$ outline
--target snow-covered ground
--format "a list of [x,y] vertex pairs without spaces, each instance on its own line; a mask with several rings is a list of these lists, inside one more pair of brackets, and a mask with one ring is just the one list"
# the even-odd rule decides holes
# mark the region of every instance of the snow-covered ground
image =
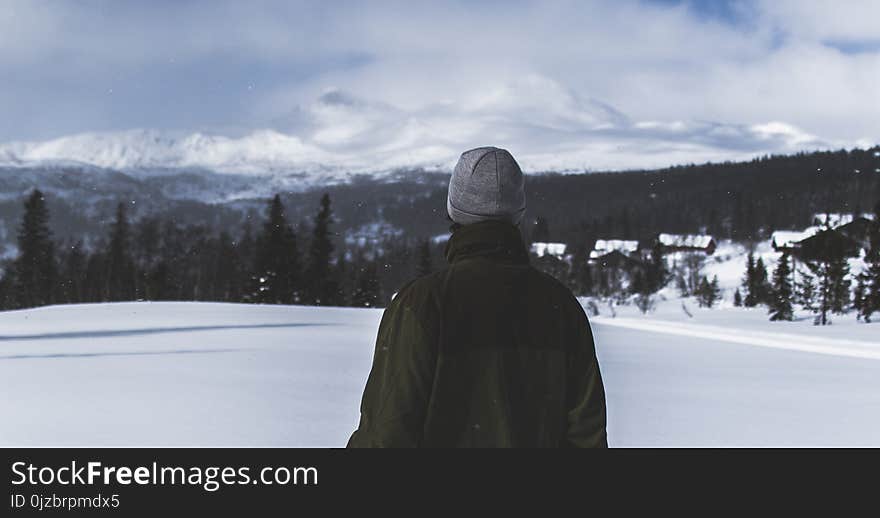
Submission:
[[[342,446],[357,423],[359,400],[369,369],[380,310],[184,303],[126,303],[53,307],[0,314],[0,445],[149,445]],[[681,300],[667,300],[645,317],[632,307],[616,307],[614,319],[605,307],[592,321],[609,404],[609,440],[612,446],[880,445],[880,324],[857,324],[852,317],[837,318],[832,326],[818,329],[807,322],[769,323],[763,311],[732,308],[701,310],[685,300],[691,318],[681,309]]]

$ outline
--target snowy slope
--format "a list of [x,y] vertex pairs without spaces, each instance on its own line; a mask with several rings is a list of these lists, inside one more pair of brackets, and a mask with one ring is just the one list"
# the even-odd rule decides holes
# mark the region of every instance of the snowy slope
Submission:
[[[368,373],[380,310],[185,303],[124,303],[57,307],[0,313],[0,427],[0,445],[216,445],[341,446],[357,424],[360,395]],[[822,355],[796,349],[799,339],[788,331],[756,328],[758,320],[742,309],[718,313],[728,329],[705,329],[723,325],[697,312],[698,323],[675,322],[671,311],[643,318],[621,312],[615,322],[606,315],[592,321],[608,397],[610,443],[617,446],[672,445],[880,445],[880,360],[848,354],[856,340],[864,350],[880,350],[880,342],[868,335],[852,336],[853,327],[835,325],[814,336],[811,343],[825,348]],[[760,347],[732,339],[736,326],[770,344]]]

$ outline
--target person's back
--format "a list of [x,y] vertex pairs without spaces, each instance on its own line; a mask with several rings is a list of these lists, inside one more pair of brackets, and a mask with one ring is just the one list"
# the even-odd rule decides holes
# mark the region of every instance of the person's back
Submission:
[[[379,331],[373,365],[362,402],[360,426],[349,441],[349,447],[408,446],[431,447],[606,447],[604,392],[589,325],[581,306],[563,284],[531,267],[519,230],[514,224],[518,217],[465,219],[450,206],[452,220],[462,220],[446,245],[448,268],[405,285],[385,311]],[[467,153],[504,153],[515,164],[507,151],[481,148]],[[469,164],[471,174],[479,173],[479,160]],[[456,194],[451,186],[450,205]]]

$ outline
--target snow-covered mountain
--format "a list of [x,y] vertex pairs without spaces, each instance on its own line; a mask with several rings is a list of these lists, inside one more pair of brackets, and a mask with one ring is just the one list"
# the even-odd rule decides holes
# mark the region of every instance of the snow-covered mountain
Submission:
[[15,142],[0,146],[0,166],[13,167],[71,168],[88,166],[131,172],[142,176],[148,174],[166,174],[170,171],[193,170],[208,170],[221,173],[246,174],[261,176],[296,176],[313,184],[343,179],[353,173],[370,173],[385,172],[392,169],[383,165],[373,167],[356,165],[343,155],[334,155],[302,141],[299,137],[272,130],[260,130],[237,138],[199,133],[180,135],[152,130],[131,130],[111,133],[87,133],[41,142]]
[[312,101],[249,125],[248,129],[186,132],[143,129],[75,134],[47,140],[0,143],[0,167],[52,167],[76,164],[147,174],[171,170],[207,170],[220,173],[296,178],[285,186],[293,188],[342,181],[355,174],[382,175],[405,169],[451,170],[461,151],[481,145],[500,145],[511,150],[526,172],[604,170],[663,167],[678,164],[725,160],[741,160],[768,153],[784,153],[829,147],[833,144],[785,122],[737,124],[708,121],[638,120],[602,101],[568,89],[544,76],[526,76],[511,82],[489,86],[477,96],[405,107],[360,97],[337,89],[328,89]]

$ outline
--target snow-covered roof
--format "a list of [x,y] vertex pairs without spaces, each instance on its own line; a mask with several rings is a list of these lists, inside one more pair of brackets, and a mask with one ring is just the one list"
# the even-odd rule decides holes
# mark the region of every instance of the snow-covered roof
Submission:
[[603,256],[613,251],[619,251],[625,254],[629,254],[637,251],[639,242],[637,240],[601,239],[597,239],[593,249],[590,253],[590,258],[593,259]]
[[814,226],[801,231],[780,230],[772,232],[770,240],[771,245],[777,248],[791,248],[797,245],[801,241],[813,236],[820,230],[820,227]]
[[700,248],[707,248],[713,240],[713,237],[709,235],[684,235],[661,233],[658,237],[659,242],[663,245],[669,247]]
[[531,252],[539,257],[542,257],[546,254],[560,258],[564,256],[567,246],[565,243],[534,242],[531,246]]
[[[812,224],[815,226],[824,226],[827,222],[832,229],[851,223],[854,219],[855,215],[851,213],[814,213]],[[858,216],[869,220],[874,220],[874,215],[871,213],[864,213]]]
[[822,225],[822,226],[827,225],[833,228],[849,223],[853,220],[853,214],[828,213],[814,213],[812,224],[817,226]]

